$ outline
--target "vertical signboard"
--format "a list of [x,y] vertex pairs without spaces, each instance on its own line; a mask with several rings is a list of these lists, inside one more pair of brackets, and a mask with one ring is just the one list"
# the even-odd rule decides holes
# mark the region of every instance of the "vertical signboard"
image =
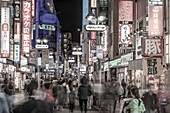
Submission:
[[30,49],[30,54],[29,63],[36,64],[37,63],[36,54],[36,49],[32,49],[31,51]]
[[14,62],[15,64],[19,64],[20,62],[20,45],[19,44],[15,44],[14,47]]
[[20,43],[20,32],[21,28],[20,27],[20,23],[15,23],[14,26],[14,41],[18,43]]
[[10,44],[10,59],[13,60],[14,60],[14,47],[13,49],[14,45],[12,44]]
[[162,36],[163,34],[163,18],[162,7],[164,6],[149,6],[149,36]]
[[91,37],[92,41],[94,39],[96,39],[96,32],[91,32]]
[[84,25],[87,25],[88,24],[88,20],[86,18],[87,14],[88,16],[89,10],[89,0],[83,0],[83,13],[82,17],[83,15],[82,19],[83,23],[82,24],[82,32],[84,32]]
[[20,3],[15,3],[14,6],[14,16],[15,20],[19,20],[20,16]]
[[9,56],[9,46],[10,32],[10,25],[9,20],[10,16],[9,18],[10,14],[10,9],[6,7],[2,7],[4,8],[1,8],[1,57],[6,58],[10,57]]
[[107,49],[108,41],[108,26],[107,29],[103,32],[103,36],[101,37],[102,41],[101,39],[101,43],[103,46],[103,51],[105,55],[108,54],[108,47]]
[[36,9],[35,4],[36,6],[36,1],[34,0],[32,0],[32,18],[35,18],[36,13]]
[[91,8],[96,8],[97,6],[97,0],[91,0]]
[[103,59],[103,47],[100,45],[96,46],[96,48],[97,58],[102,59]]
[[15,83],[14,81],[15,85],[15,88],[20,88],[21,84],[21,78],[22,80],[21,75],[21,73],[20,72],[16,72],[15,77]]
[[23,32],[22,39],[22,53],[25,54],[29,54],[31,43],[31,2],[25,1],[23,1],[23,26],[22,30],[23,28],[22,34]]
[[163,46],[163,39],[143,39],[142,42],[142,55],[145,56],[162,56],[164,51]]
[[42,61],[41,66],[45,67],[47,63],[48,65],[49,61],[49,50],[47,49],[43,49],[42,52],[42,56],[41,63]]
[[132,45],[133,42],[132,37],[127,36],[134,31],[132,29],[132,24],[119,24],[119,45]]
[[96,40],[90,40],[90,47],[91,53],[96,53]]
[[133,1],[119,1],[119,21],[133,21]]
[[59,33],[58,40],[58,56],[61,56],[61,33]]

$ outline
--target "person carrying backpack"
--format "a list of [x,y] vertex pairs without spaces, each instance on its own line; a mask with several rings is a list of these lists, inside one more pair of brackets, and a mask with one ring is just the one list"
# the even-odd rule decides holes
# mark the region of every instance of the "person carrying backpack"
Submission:
[[[142,100],[140,99],[139,90],[139,89],[135,87],[131,90],[133,98],[127,106],[125,107],[127,111],[128,110],[130,112],[128,113],[144,113],[145,111],[145,107]],[[127,112],[125,112],[127,113],[129,112]]]

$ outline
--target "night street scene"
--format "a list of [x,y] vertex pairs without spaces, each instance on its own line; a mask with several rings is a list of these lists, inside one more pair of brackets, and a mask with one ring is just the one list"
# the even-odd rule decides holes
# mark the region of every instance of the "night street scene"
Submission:
[[0,0],[0,113],[170,113],[170,0]]

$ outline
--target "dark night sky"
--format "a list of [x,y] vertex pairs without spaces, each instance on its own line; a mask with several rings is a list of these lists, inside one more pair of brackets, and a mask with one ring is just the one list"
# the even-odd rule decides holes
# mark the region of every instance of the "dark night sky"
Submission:
[[58,14],[59,20],[62,27],[62,31],[68,31],[72,33],[73,41],[74,42],[79,42],[80,38],[79,40],[79,31],[78,33],[77,29],[81,29],[82,15],[81,13],[82,9],[82,0],[53,0],[54,2],[55,8],[57,12],[60,12],[60,14]]

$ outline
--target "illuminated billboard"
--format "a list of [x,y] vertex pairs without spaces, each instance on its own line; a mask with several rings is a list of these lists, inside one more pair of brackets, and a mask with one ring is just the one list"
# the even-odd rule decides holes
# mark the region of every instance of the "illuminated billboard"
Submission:
[[149,6],[149,36],[162,36],[163,34],[163,19],[162,6]]
[[119,1],[119,21],[133,21],[133,1]]
[[25,1],[23,1],[23,26],[22,30],[23,28],[22,41],[22,53],[25,54],[29,54],[31,43],[31,2]]
[[9,21],[10,17],[10,8],[4,7],[2,8],[1,9],[1,57],[4,58],[8,58],[9,56],[9,46],[10,32],[10,25]]

